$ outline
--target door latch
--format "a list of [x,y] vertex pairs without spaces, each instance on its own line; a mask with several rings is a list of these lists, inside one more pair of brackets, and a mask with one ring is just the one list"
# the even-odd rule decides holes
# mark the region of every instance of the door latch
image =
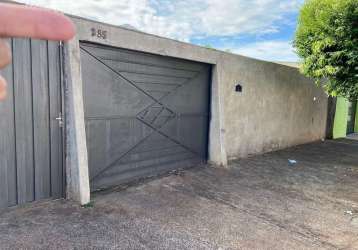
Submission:
[[58,117],[56,118],[55,118],[58,122],[59,123],[59,127],[63,127],[63,120],[62,113],[60,112]]

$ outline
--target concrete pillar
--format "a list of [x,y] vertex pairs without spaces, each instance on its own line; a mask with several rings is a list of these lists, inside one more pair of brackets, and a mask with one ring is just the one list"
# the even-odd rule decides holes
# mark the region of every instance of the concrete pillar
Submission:
[[218,65],[213,65],[212,73],[211,94],[211,114],[209,136],[209,162],[213,164],[226,167],[228,166],[226,150],[225,145],[225,137],[224,118],[224,114],[222,98],[223,98],[220,84],[220,71]]
[[82,84],[79,42],[77,36],[64,45],[64,64],[65,96],[66,122],[66,163],[67,185],[67,198],[76,201],[83,205],[90,202],[90,193],[87,152],[85,126],[84,119],[84,112]]

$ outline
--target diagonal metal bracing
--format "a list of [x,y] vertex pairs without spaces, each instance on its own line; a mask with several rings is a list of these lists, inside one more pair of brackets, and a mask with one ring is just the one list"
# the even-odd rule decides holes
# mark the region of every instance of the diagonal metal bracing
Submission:
[[152,126],[143,121],[140,121],[149,127],[152,128],[152,132],[130,148],[124,153],[116,159],[114,160],[107,166],[90,178],[90,182],[98,177],[103,173],[116,165],[116,163],[120,161],[122,159],[141,144],[147,140],[152,135],[156,132],[163,136],[167,138],[179,146],[183,148],[189,152],[200,157],[201,157],[200,153],[197,152],[186,146],[182,144],[178,141],[170,137],[161,131],[160,130],[163,126],[169,122],[169,120],[167,120],[167,122],[161,127],[159,129]]
[[[202,72],[201,71],[199,72],[191,78],[187,80],[170,91],[166,94],[161,97],[157,99],[156,98],[156,103],[159,103],[159,104],[164,106],[161,101],[168,96],[175,92],[179,89],[185,86],[186,86],[198,77]],[[142,112],[142,111],[147,109],[151,107],[151,106],[155,104],[155,103],[153,103],[149,105],[137,114],[137,115]],[[173,111],[176,117],[177,116],[179,115],[177,113]],[[154,96],[153,98],[155,99]]]
[[101,175],[103,173],[112,167],[119,161],[127,155],[133,150],[145,141],[153,134],[155,133],[154,129],[153,131],[139,141],[131,147],[121,155],[104,168],[99,171],[93,176],[90,178],[90,182],[91,181],[95,179]]
[[201,156],[200,153],[197,152],[186,146],[177,140],[170,137],[158,129],[143,121],[142,122],[154,130],[158,133],[169,139],[173,142],[181,146],[190,152],[196,155]]
[[118,72],[110,66],[98,58],[90,52],[87,50],[81,47],[82,50],[84,51],[93,58],[97,61],[101,63],[104,66],[109,69],[118,76],[127,82],[139,91],[151,99],[156,102],[158,102],[155,98],[148,94],[146,91],[139,87],[137,85],[122,74]]
[[[136,89],[154,101],[135,115],[136,119],[145,125],[151,128],[152,130],[149,134],[140,140],[132,146],[117,158],[110,163],[109,165],[102,169],[91,178],[92,181],[99,176],[104,172],[113,167],[116,163],[122,159],[137,147],[147,140],[152,135],[156,132],[157,133],[165,137],[174,143],[180,146],[191,153],[200,157],[202,156],[197,152],[186,146],[179,141],[175,139],[160,130],[171,120],[179,116],[176,112],[170,109],[164,105],[161,101],[166,97],[174,93],[179,89],[189,84],[203,72],[199,71],[192,77],[187,79],[182,83],[177,85],[170,91],[165,92],[165,94],[159,98],[156,98],[146,91],[138,86],[132,81],[109,65],[97,57],[87,50],[81,46],[81,49],[101,64],[110,70],[122,79],[124,80]],[[165,121],[157,126],[154,125],[154,123],[158,118],[165,109],[171,114],[165,117],[167,117]],[[146,115],[149,113],[151,108],[154,109],[160,109],[149,122],[145,120]],[[155,107],[156,103],[159,106]]]
[[[111,61],[115,61],[127,63],[136,64],[146,66],[160,67],[161,68],[174,69],[180,71],[193,72],[195,73],[199,71],[185,68],[181,68],[164,65],[160,65],[152,63],[150,63],[134,62],[130,60],[123,59],[101,58],[104,60]],[[104,50],[110,50],[116,52],[117,52],[117,48],[109,47],[108,47]],[[86,46],[99,49],[98,48],[97,46],[91,46],[91,44],[86,44]],[[124,53],[129,54],[136,54],[136,52],[133,52],[127,51]],[[81,44],[80,47],[82,48]],[[103,50],[102,48],[101,50]]]

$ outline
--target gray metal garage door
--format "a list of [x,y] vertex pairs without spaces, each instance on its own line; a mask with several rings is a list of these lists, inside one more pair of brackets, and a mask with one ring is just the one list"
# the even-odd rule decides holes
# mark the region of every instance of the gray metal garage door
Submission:
[[61,111],[61,89],[60,58],[60,48],[58,43],[43,41],[23,39],[15,39],[10,42],[13,55],[13,64],[0,72],[8,81],[8,97],[4,102],[0,102],[0,190],[0,208],[42,199],[63,197],[63,191],[62,142],[61,129],[56,119]]
[[211,67],[205,64],[114,48],[82,43],[81,48],[82,75],[84,87],[84,98],[87,140],[91,186],[92,190],[104,188],[135,178],[149,176],[164,172],[205,162],[207,158],[208,126],[209,112],[209,87]]

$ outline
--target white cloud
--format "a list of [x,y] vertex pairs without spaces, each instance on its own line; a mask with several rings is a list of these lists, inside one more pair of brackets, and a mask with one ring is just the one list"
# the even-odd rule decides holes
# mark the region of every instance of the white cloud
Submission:
[[[142,31],[175,39],[186,41],[188,41],[192,34],[190,22],[184,22],[180,21],[180,15],[176,21],[175,15],[163,16],[161,12],[159,14],[152,1],[157,1],[155,0],[74,0],[19,0],[22,2],[32,5],[45,7],[62,11],[63,12],[115,25],[129,24]],[[166,5],[169,6],[170,2]]]
[[234,53],[246,56],[263,60],[272,61],[293,62],[297,62],[298,58],[294,51],[294,50],[290,41],[264,41],[262,42],[258,42],[245,45],[238,48],[228,46],[228,47],[224,49],[230,49]]
[[[25,3],[54,9],[91,19],[116,25],[128,24],[142,31],[187,42],[194,37],[204,39],[211,36],[224,37],[228,39],[245,34],[261,34],[279,32],[278,23],[287,23],[286,16],[298,9],[303,0],[19,0]],[[266,60],[297,61],[297,59],[289,43],[285,41],[264,41],[250,44],[236,49],[235,45],[228,48],[237,53]]]
[[249,1],[245,0],[206,0],[207,8],[202,10],[199,14],[204,32],[210,35],[233,35],[245,33],[270,33],[278,31],[275,25],[275,22],[285,17],[285,15],[293,11],[296,11],[299,5],[299,0],[253,0]]
[[229,36],[247,33],[253,34],[278,32],[275,22],[283,19],[286,14],[296,11],[302,0],[175,0],[79,0],[21,0],[25,3],[42,6],[59,10],[69,13],[117,25],[124,24],[129,24],[143,31],[176,39],[187,41],[194,36],[220,36],[224,35]]

